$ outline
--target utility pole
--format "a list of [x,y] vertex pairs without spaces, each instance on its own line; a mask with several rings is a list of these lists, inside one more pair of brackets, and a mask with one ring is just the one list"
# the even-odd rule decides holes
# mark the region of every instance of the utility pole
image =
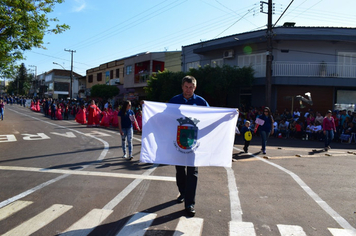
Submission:
[[[265,98],[265,102],[266,106],[271,107],[271,103],[272,91],[271,87],[272,67],[272,61],[273,57],[272,52],[272,46],[273,28],[272,23],[273,5],[272,0],[268,0],[268,2],[261,1],[260,3],[260,7],[261,11],[259,11],[268,15],[267,29],[266,36],[267,40],[266,61],[266,76],[265,89],[265,93],[266,97]],[[266,3],[268,7],[268,9],[266,13],[263,8],[263,7]]]
[[71,66],[70,81],[71,79],[70,84],[70,99],[73,99],[73,90],[72,86],[73,82],[73,53],[77,52],[75,50],[71,50],[63,49],[66,51],[71,53]]
[[271,108],[271,97],[272,91],[271,87],[272,67],[272,61],[273,57],[272,52],[272,39],[273,35],[272,26],[272,21],[273,7],[272,0],[268,0],[268,16],[267,33],[266,38],[267,36],[267,49],[266,68],[266,105]]

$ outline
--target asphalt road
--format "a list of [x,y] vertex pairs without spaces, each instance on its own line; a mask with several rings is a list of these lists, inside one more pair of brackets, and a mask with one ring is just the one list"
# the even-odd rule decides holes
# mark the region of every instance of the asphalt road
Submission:
[[356,144],[332,143],[330,152],[322,152],[323,142],[286,139],[268,138],[267,155],[262,155],[259,137],[253,137],[248,153],[242,153],[242,138],[237,136],[233,159],[232,168],[204,167],[199,168],[199,177],[196,201],[196,216],[192,218],[186,217],[182,204],[177,204],[175,200],[178,195],[175,179],[175,167],[162,165],[158,166],[139,162],[141,144],[139,135],[134,136],[134,159],[130,161],[122,158],[121,141],[119,133],[114,129],[92,128],[77,124],[73,120],[65,121],[51,120],[26,108],[14,105],[5,107],[5,120],[0,122],[0,235],[195,235],[240,235],[244,236],[257,235],[292,235],[339,236],[356,235]]

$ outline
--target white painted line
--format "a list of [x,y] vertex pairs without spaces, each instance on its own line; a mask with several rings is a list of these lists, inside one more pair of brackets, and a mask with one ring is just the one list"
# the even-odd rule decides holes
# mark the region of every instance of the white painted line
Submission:
[[[65,174],[63,175],[48,181],[33,188],[15,196],[2,202],[0,202],[0,208],[24,197],[42,188],[67,177],[69,176],[69,174]],[[21,113],[17,111],[10,109],[8,110],[10,110],[21,115],[26,116],[39,121],[61,128],[65,129],[87,136],[86,134],[81,132],[67,127],[52,123],[48,121],[45,121],[35,117]],[[94,136],[88,136],[98,140],[104,144],[104,148],[97,160],[100,161],[104,159],[109,149],[109,145],[108,142]],[[90,165],[82,166],[82,170],[88,167]]]
[[77,175],[105,177],[123,178],[138,179],[153,180],[164,181],[168,181],[172,182],[176,181],[175,177],[163,176],[157,176],[132,174],[116,173],[107,172],[85,171],[72,170],[54,169],[47,169],[31,167],[6,166],[0,166],[0,170],[22,171],[34,172],[49,173],[56,174]]
[[356,236],[356,232],[351,230],[343,229],[332,228],[328,228],[328,229],[333,236]]
[[17,141],[16,137],[14,137],[16,136],[12,134],[10,135],[0,135],[0,142],[12,142]]
[[29,195],[30,194],[47,186],[62,179],[70,175],[60,175],[62,176],[58,176],[58,177],[48,181],[37,186],[24,192],[17,195],[2,202],[0,202],[0,208],[1,208],[24,197]]
[[202,234],[203,224],[203,220],[202,218],[198,218],[192,217],[193,218],[180,217],[178,224],[173,235],[174,236],[182,236],[180,235],[189,236],[198,236]]
[[19,211],[33,203],[32,201],[16,201],[9,205],[2,208],[0,208],[0,221],[6,218]]
[[[123,190],[108,203],[102,208],[105,209],[111,210],[116,206],[135,188],[141,183],[143,179],[142,178],[140,179],[136,179],[131,183]],[[151,174],[157,167],[158,165],[156,164],[154,165],[143,173],[142,176],[147,176]]]
[[61,234],[59,235],[64,236],[85,236],[89,234],[92,230],[103,222],[113,211],[114,210],[97,209],[93,209],[87,214],[82,218],[67,229]]
[[[356,230],[356,229],[340,215],[334,210],[324,201],[302,180],[299,176],[283,167],[265,159],[255,155],[248,153],[261,161],[262,161],[277,168],[286,173],[290,175],[311,198],[328,214],[343,228],[355,232]],[[239,150],[241,150],[235,147],[234,148],[234,149]]]
[[229,236],[256,236],[256,235],[253,223],[249,222],[242,222],[230,221],[229,224]]
[[277,224],[277,226],[280,232],[281,236],[306,236],[306,234],[303,229],[302,227],[294,225],[287,225]]
[[145,233],[155,218],[156,218],[157,214],[151,213],[147,213],[139,212],[132,216],[125,226],[123,228],[116,236],[124,236],[131,235],[140,236],[144,236]]
[[243,214],[237,188],[234,172],[232,168],[229,168],[225,167],[226,171],[227,171],[228,185],[230,201],[231,221],[235,222],[242,222],[242,214]]
[[5,236],[12,236],[16,235],[27,236],[32,234],[48,224],[72,208],[72,206],[58,204],[54,204],[49,208],[32,218],[28,220],[16,227],[4,234],[2,235]]

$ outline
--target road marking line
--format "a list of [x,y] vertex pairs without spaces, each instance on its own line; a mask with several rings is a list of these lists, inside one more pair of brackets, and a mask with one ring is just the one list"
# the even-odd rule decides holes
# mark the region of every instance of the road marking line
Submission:
[[277,224],[277,226],[280,232],[281,236],[306,236],[306,234],[303,229],[302,227],[294,225],[287,225]]
[[329,228],[328,229],[333,236],[354,236],[356,235],[356,231],[345,229]]
[[98,209],[93,209],[78,221],[71,226],[62,233],[59,235],[64,236],[77,236],[88,235],[91,231],[108,217],[113,211],[114,210]]
[[188,236],[198,236],[202,234],[203,224],[204,219],[200,218],[191,217],[193,218],[180,217],[178,224],[173,235],[174,236],[179,236],[183,235]]
[[[136,179],[131,183],[115,197],[108,203],[102,208],[105,209],[111,210],[116,206],[135,188],[141,183],[143,179],[142,178],[140,179]],[[143,173],[142,176],[146,176],[147,177],[156,169],[158,165],[156,164],[154,164],[154,165]],[[175,182],[175,178],[173,178],[174,180]]]
[[0,142],[13,142],[18,140],[16,138],[14,134],[13,136],[12,134],[10,135],[0,135]]
[[150,226],[155,218],[156,218],[157,214],[153,213],[147,213],[139,212],[132,216],[125,226],[120,231],[116,236],[125,236],[129,235],[142,236],[146,233],[147,230]]
[[16,227],[4,234],[2,235],[5,236],[11,236],[16,235],[27,236],[32,234],[53,221],[54,220],[72,208],[72,206],[65,205],[59,204],[54,204],[49,208],[32,218],[28,220]]
[[233,169],[225,167],[226,171],[227,171],[228,185],[230,201],[231,221],[242,222],[242,214],[243,214],[239,197],[238,193],[238,189],[236,183],[236,181]]
[[[261,161],[262,161],[277,168],[286,173],[290,175],[309,196],[330,216],[339,224],[342,228],[350,230],[354,232],[356,231],[356,229],[352,227],[348,221],[347,221],[340,215],[334,210],[324,201],[303,181],[300,177],[291,171],[281,166],[270,161],[253,154],[248,153]],[[241,150],[235,147],[234,147],[235,150]]]
[[[42,188],[67,177],[70,175],[66,174],[61,176],[60,176],[51,180],[41,184],[33,188],[15,196],[2,202],[0,202],[0,208],[11,203],[36,191]],[[67,129],[74,132],[87,136],[86,134],[76,130],[63,126],[46,121],[40,119],[11,109],[9,109],[9,110],[24,116],[30,117],[31,118],[60,128]],[[88,136],[90,137],[98,140],[104,144],[104,148],[97,160],[98,161],[100,161],[104,159],[108,152],[109,148],[109,144],[105,140],[98,138],[94,136]],[[86,165],[82,167],[82,170],[88,167],[90,165]]]
[[229,224],[229,236],[256,236],[256,235],[253,223],[249,222],[242,222],[230,221]]
[[36,191],[41,189],[53,183],[65,178],[70,175],[60,175],[62,176],[58,176],[58,177],[48,181],[37,186],[24,192],[17,195],[2,202],[0,202],[0,208],[1,208],[26,196],[31,194]]
[[33,203],[32,201],[16,201],[9,205],[2,208],[0,208],[0,221],[12,215]]
[[6,166],[0,166],[0,170],[24,171],[34,172],[47,173],[57,174],[76,175],[94,176],[105,177],[123,178],[140,179],[151,180],[166,181],[170,181],[172,182],[176,181],[175,177],[163,176],[157,176],[132,174],[116,173],[105,172],[85,171],[72,170],[54,169],[47,169],[31,167]]

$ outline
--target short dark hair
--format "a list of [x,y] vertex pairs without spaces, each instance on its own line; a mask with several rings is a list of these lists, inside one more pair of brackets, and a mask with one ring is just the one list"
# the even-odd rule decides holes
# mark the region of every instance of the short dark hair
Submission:
[[195,78],[195,77],[188,75],[184,77],[183,76],[182,82],[182,86],[185,82],[189,83],[193,83],[195,87],[197,86],[197,82]]

